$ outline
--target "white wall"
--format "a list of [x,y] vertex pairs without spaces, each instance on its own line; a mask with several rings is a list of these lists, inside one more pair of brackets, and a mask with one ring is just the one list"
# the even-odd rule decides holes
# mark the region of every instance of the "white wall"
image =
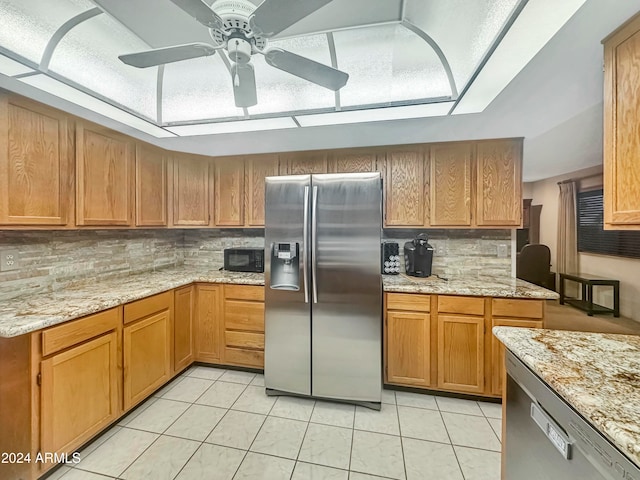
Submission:
[[[554,272],[557,255],[557,235],[558,201],[559,190],[557,182],[569,179],[580,179],[578,185],[581,190],[602,185],[602,166],[597,166],[564,175],[526,184],[524,191],[532,194],[532,204],[543,206],[541,213],[540,226],[540,243],[550,246],[552,269]],[[620,306],[622,315],[640,322],[640,263],[640,259],[634,259],[602,255],[579,253],[579,272],[620,280]],[[608,306],[613,306],[612,289],[607,287],[595,287],[595,302]]]

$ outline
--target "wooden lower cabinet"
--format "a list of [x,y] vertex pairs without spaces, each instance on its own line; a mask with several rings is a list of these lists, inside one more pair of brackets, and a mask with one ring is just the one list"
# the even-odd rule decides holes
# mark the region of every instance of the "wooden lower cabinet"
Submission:
[[471,393],[483,394],[485,389],[484,376],[484,317],[478,317],[455,315],[438,315],[438,387],[442,389]]
[[195,291],[193,285],[174,290],[174,311],[173,334],[174,345],[173,348],[173,373],[178,372],[189,366],[193,362],[194,354],[194,340],[193,336],[194,328],[194,307]]
[[543,328],[544,300],[476,297],[469,296],[386,293],[385,298],[384,348],[385,362],[385,382],[391,384],[483,396],[500,397],[502,393],[504,373],[503,358],[503,348],[491,331],[492,326],[509,326],[533,328]]
[[127,410],[142,401],[171,378],[171,344],[173,305],[173,292],[166,292],[129,303],[124,306],[123,353],[124,375],[124,409]]
[[[119,396],[120,390],[120,308],[83,318],[74,326],[72,322],[43,331],[43,351],[55,350],[41,361],[40,422],[41,429],[40,452],[72,453],[76,449],[118,418],[121,412]],[[92,331],[89,326],[99,322],[100,329]],[[86,336],[94,336],[88,340],[84,341]]]
[[230,285],[224,285],[224,363],[232,365],[259,368],[264,368],[264,287],[260,286]]
[[221,363],[223,359],[221,353],[222,349],[223,305],[223,285],[216,285],[200,284],[196,286],[196,327],[194,332],[195,344],[195,360],[207,363]]
[[386,320],[386,347],[387,351],[386,360],[386,382],[427,387],[431,385],[430,378],[430,336],[430,313],[420,312],[387,311]]

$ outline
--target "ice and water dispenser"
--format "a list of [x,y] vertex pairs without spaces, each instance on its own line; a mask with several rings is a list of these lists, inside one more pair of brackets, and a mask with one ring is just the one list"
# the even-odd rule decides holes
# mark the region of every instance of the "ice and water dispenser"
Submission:
[[279,242],[275,242],[271,244],[271,254],[270,289],[298,291],[300,289],[299,258],[299,243]]

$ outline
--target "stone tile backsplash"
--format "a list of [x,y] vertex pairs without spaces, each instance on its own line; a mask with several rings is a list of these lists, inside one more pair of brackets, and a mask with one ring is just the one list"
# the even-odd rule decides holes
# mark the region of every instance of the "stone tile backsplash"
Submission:
[[0,273],[0,301],[22,295],[43,292],[50,292],[82,282],[90,281],[100,278],[120,276],[136,272],[149,271],[162,267],[179,265],[184,262],[182,245],[184,234],[181,230],[90,230],[85,231],[0,231],[0,251],[11,249],[18,250],[20,269]]
[[[401,266],[401,271],[405,272],[403,247],[405,242],[411,241],[420,233],[426,233],[428,237],[428,242],[434,249],[434,255],[432,267],[432,273],[443,276],[469,274],[503,275],[511,276],[511,231],[507,229],[503,230],[459,230],[455,229],[421,230],[385,229],[383,233],[383,241],[397,242],[400,248]],[[506,257],[498,257],[498,247],[503,245],[506,250]]]
[[[223,249],[231,247],[264,247],[264,229],[227,229],[215,230],[196,229],[192,230],[98,230],[76,231],[0,231],[0,251],[18,249],[20,269],[0,273],[0,301],[26,294],[55,291],[73,285],[102,278],[109,278],[181,264],[218,268],[223,265]],[[403,244],[422,232],[429,236],[429,242],[435,249],[433,273],[445,276],[467,274],[511,275],[511,230],[420,230],[388,229],[383,232],[383,240],[399,242],[401,258]],[[506,245],[506,257],[498,257],[499,245]],[[404,272],[404,261],[400,265]]]

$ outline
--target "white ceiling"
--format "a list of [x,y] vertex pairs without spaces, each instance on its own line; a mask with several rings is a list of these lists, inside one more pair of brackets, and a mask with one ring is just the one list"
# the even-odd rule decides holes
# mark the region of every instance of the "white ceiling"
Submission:
[[[324,126],[160,139],[145,134],[136,129],[31,87],[14,79],[0,75],[0,86],[64,109],[166,148],[210,155],[220,155],[411,143],[519,136],[525,137],[524,180],[531,181],[561,174],[602,163],[602,50],[600,40],[640,9],[640,0],[587,0],[585,4],[482,113],[341,125]],[[127,0],[112,0],[125,6]]]

